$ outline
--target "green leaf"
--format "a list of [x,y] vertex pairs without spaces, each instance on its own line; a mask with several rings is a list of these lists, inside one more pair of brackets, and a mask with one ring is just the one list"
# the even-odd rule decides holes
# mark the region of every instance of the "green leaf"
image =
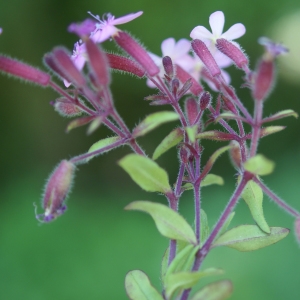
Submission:
[[201,244],[202,246],[208,237],[210,232],[208,221],[207,215],[203,209],[201,209],[200,212],[200,217],[201,227],[200,234]]
[[104,119],[104,117],[102,116],[95,118],[90,124],[87,130],[87,135],[90,135],[91,134],[99,128],[102,123]]
[[286,237],[289,233],[289,229],[277,227],[270,227],[270,234],[263,232],[258,226],[254,225],[241,225],[231,229],[226,232],[222,235],[214,242],[213,247],[220,246],[227,246],[243,252],[256,250],[270,245],[275,243]]
[[[217,175],[213,174],[207,174],[203,180],[201,182],[200,186],[203,187],[204,187],[215,184],[219,185],[223,185],[224,183],[224,182],[223,178]],[[193,189],[193,185],[191,183],[187,183],[182,186],[182,188],[185,190],[189,190]]]
[[[92,145],[89,149],[87,153],[90,153],[95,151],[100,150],[104,148],[113,144],[121,139],[119,136],[113,136],[115,137],[111,137],[100,140]],[[86,159],[87,162],[96,156],[100,154],[96,154],[93,156],[91,156]],[[108,149],[108,150],[101,152],[101,154],[105,152],[109,151],[112,149]]]
[[255,181],[249,180],[241,195],[247,204],[249,208],[253,218],[257,224],[261,229],[267,233],[270,233],[270,229],[264,217],[263,210],[263,194],[262,190],[259,185],[254,182]]
[[151,284],[147,275],[143,272],[139,270],[135,270],[128,272],[125,278],[125,286],[126,292],[128,296],[131,300],[163,300],[163,297],[159,293]]
[[197,292],[191,299],[192,300],[224,300],[231,296],[233,291],[233,286],[230,280],[221,280],[207,285]]
[[219,122],[222,119],[226,119],[241,120],[248,123],[248,121],[244,118],[238,115],[234,114],[230,112],[225,112],[221,114],[215,119],[215,123]]
[[158,112],[151,114],[144,119],[133,131],[133,137],[137,137],[142,136],[151,131],[162,124],[168,122],[178,120],[179,118],[178,114],[174,112],[168,111],[161,111],[163,112]]
[[187,222],[179,213],[164,205],[159,203],[154,203],[147,201],[136,201],[131,203],[124,208],[127,210],[137,210],[149,213],[154,220],[159,231],[162,235],[172,239],[185,241],[192,244],[197,245],[197,240],[195,234],[193,230]]
[[284,110],[277,113],[273,115],[262,120],[262,123],[268,122],[281,119],[287,117],[292,116],[296,118],[298,118],[298,114],[294,111],[290,109],[286,110]]
[[213,131],[207,131],[199,133],[196,136],[197,139],[204,139],[220,141],[228,141],[233,139],[234,135],[228,133],[222,132],[215,130],[211,130]]
[[95,117],[93,116],[87,116],[89,117],[84,117],[75,119],[70,122],[67,126],[66,131],[68,133],[73,129],[87,124],[93,120],[94,120]]
[[153,161],[149,158],[136,154],[129,154],[123,158],[119,161],[119,165],[123,168],[140,187],[145,190],[151,192],[160,192],[165,194],[171,191],[171,187],[170,187],[167,174],[165,170],[160,167]]
[[264,156],[260,154],[258,154],[248,159],[244,164],[244,166],[245,170],[253,174],[264,176],[262,175],[267,175],[273,172],[275,166],[274,162],[268,159]]
[[196,139],[197,129],[198,129],[198,125],[197,124],[195,125],[186,127],[185,129],[187,133],[188,137],[192,144],[193,143],[194,143]]
[[287,127],[285,126],[267,126],[269,127],[262,128],[260,134],[261,137],[264,137],[274,133],[276,133],[285,129]]
[[169,135],[165,137],[162,141],[157,147],[154,152],[153,155],[152,159],[155,160],[160,156],[171,148],[175,146],[182,141],[183,137],[183,132],[181,128],[176,128],[176,129],[172,131]]
[[215,239],[216,241],[220,235],[221,236],[224,232],[225,233],[231,222],[235,214],[234,210],[233,212],[230,213],[222,227],[220,231],[217,235]]
[[187,289],[193,287],[202,278],[213,275],[219,275],[223,273],[223,271],[219,269],[211,268],[210,268],[203,271],[195,272],[180,272],[172,274],[171,274],[167,277],[166,278],[165,287],[167,299],[170,299],[176,290],[180,289],[181,290]]

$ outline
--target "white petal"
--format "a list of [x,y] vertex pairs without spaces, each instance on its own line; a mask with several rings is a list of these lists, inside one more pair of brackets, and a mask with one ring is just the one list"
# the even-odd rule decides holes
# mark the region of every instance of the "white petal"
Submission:
[[212,33],[207,30],[204,26],[197,26],[191,31],[190,36],[193,39],[201,39],[199,40],[206,39],[211,39],[212,37]]
[[238,38],[244,35],[246,31],[246,29],[244,25],[240,23],[237,23],[230,27],[226,32],[222,34],[222,37],[228,40],[233,40]]
[[111,25],[118,25],[126,23],[131,21],[143,14],[143,11],[140,11],[136,13],[132,13],[119,18],[115,19],[111,22]]
[[227,84],[228,85],[229,85],[231,81],[231,77],[230,77],[229,73],[223,70],[221,70],[221,74],[224,80]]
[[162,63],[162,58],[158,56],[157,55],[150,52],[148,52],[149,55],[157,66],[160,66]]
[[212,30],[213,35],[216,37],[218,37],[222,35],[224,25],[225,21],[225,19],[224,15],[222,11],[218,11],[210,15],[209,19],[209,23]]
[[116,27],[106,24],[103,28],[97,31],[90,37],[95,43],[99,43],[103,42],[108,39],[118,31],[118,30]]
[[171,56],[174,50],[175,44],[175,39],[173,38],[169,38],[167,39],[166,39],[162,42],[161,47],[162,53],[164,58],[165,55],[166,56]]
[[180,39],[175,45],[173,53],[174,59],[176,58],[174,57],[180,57],[187,54],[190,50],[191,48],[191,44],[189,40],[185,39]]

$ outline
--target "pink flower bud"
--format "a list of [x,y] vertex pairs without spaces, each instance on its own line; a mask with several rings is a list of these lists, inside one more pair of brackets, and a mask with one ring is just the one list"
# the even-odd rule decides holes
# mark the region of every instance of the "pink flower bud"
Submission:
[[81,114],[82,111],[76,105],[66,98],[59,98],[55,100],[54,106],[55,110],[61,115],[63,116],[70,117],[76,116],[80,114]]
[[201,85],[188,73],[183,69],[180,66],[176,65],[176,75],[179,80],[184,84],[185,84],[190,78],[192,82],[192,86],[190,88],[191,93],[197,96],[203,91],[203,89]]
[[230,158],[233,165],[237,170],[240,170],[241,168],[242,163],[241,152],[240,146],[238,142],[233,140],[230,143],[230,144],[232,147],[229,151]]
[[198,105],[197,101],[193,98],[188,98],[185,102],[185,111],[190,125],[193,125],[198,115],[199,108]]
[[0,57],[0,70],[4,72],[17,77],[34,83],[40,85],[44,86],[48,86],[48,85],[50,81],[50,75],[35,68],[29,65],[20,62],[9,57],[1,56]]
[[110,82],[110,75],[108,71],[108,62],[106,56],[103,51],[99,49],[94,42],[90,39],[85,40],[85,44],[89,59],[89,63],[92,69],[96,79],[100,85],[108,85]]
[[196,39],[191,42],[191,44],[193,49],[196,55],[198,56],[209,71],[213,77],[214,77],[221,74],[221,71],[216,62],[214,58],[207,47],[203,41]]
[[145,74],[145,72],[140,65],[128,58],[118,55],[107,53],[107,57],[110,67],[110,68],[130,73],[139,77],[143,77]]
[[150,76],[154,76],[158,74],[160,70],[159,69],[145,49],[127,33],[122,31],[118,31],[113,37],[118,45],[124,50],[134,59],[141,65]]
[[169,56],[164,56],[166,57],[163,57],[162,61],[164,68],[165,71],[167,75],[171,78],[174,76],[174,70],[172,60]]
[[43,201],[44,214],[36,215],[37,219],[42,222],[49,222],[55,219],[64,213],[66,209],[64,202],[69,192],[72,185],[74,174],[75,169],[75,165],[67,160],[63,160],[56,168],[50,177],[46,186]]
[[203,92],[201,95],[199,100],[200,108],[201,111],[205,110],[208,106],[209,105],[210,105],[211,100],[211,96],[209,92]]
[[296,237],[299,243],[300,243],[300,217],[298,217],[295,221],[295,231]]
[[222,39],[217,39],[216,45],[217,49],[227,56],[235,63],[238,68],[243,69],[248,66],[248,59],[241,49],[231,42],[225,39],[221,38]]
[[254,82],[252,92],[254,99],[260,101],[266,99],[272,88],[275,80],[275,64],[273,59],[265,59],[263,58],[259,63],[254,76]]

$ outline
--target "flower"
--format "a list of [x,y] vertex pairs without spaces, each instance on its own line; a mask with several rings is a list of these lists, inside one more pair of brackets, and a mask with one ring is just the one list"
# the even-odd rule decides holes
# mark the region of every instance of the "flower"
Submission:
[[197,26],[191,31],[190,36],[191,38],[196,39],[202,40],[207,46],[211,52],[215,59],[218,64],[223,67],[231,65],[231,60],[226,56],[218,51],[215,46],[216,40],[220,38],[226,39],[230,41],[234,40],[244,35],[246,30],[244,25],[240,23],[235,24],[229,28],[226,32],[223,33],[223,29],[225,21],[224,13],[221,11],[217,11],[211,14],[209,18],[209,22],[212,32],[208,30],[203,26]]
[[129,14],[119,18],[115,18],[111,13],[106,14],[106,20],[101,20],[99,16],[98,15],[94,15],[90,12],[88,12],[91,16],[95,18],[95,19],[100,22],[95,24],[96,28],[93,32],[91,32],[90,38],[96,43],[100,43],[108,39],[115,34],[118,30],[114,25],[118,25],[126,23],[131,21],[143,14],[142,10],[141,12],[133,13]]
[[285,46],[279,43],[276,43],[266,37],[261,37],[258,39],[258,43],[263,46],[264,46],[267,53],[273,58],[274,58],[280,55],[285,54],[289,51]]

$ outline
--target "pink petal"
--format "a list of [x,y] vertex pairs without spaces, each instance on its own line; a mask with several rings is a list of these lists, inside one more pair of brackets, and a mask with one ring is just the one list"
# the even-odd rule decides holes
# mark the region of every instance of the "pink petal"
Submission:
[[163,56],[172,56],[172,54],[174,51],[175,43],[175,39],[173,38],[169,38],[165,40],[164,40],[161,45],[161,48]]
[[222,37],[228,40],[233,40],[238,38],[244,35],[246,31],[246,29],[244,25],[240,23],[237,23],[230,27],[226,32],[222,34]]
[[225,21],[225,19],[224,15],[222,11],[217,11],[210,15],[209,19],[209,23],[212,30],[213,35],[218,37],[222,34]]
[[129,22],[142,15],[143,13],[143,11],[140,11],[136,13],[132,13],[119,18],[115,19],[111,22],[111,25],[118,25],[123,24]]
[[212,33],[207,30],[204,26],[197,26],[191,31],[190,36],[193,39],[201,39],[199,40],[206,39],[211,39],[212,37]]
[[111,25],[107,25],[102,28],[98,30],[94,33],[92,35],[90,38],[96,43],[100,43],[103,42],[108,39],[115,34],[118,30],[117,28]]

